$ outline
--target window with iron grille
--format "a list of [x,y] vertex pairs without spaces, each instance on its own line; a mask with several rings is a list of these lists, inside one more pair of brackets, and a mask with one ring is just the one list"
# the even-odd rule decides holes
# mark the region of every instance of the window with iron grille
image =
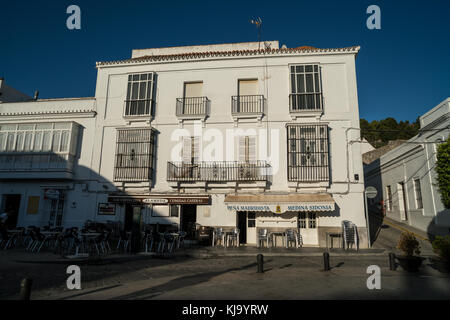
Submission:
[[152,179],[154,153],[155,135],[153,130],[149,128],[141,128],[137,129],[117,129],[117,138],[115,164],[114,181],[147,181]]
[[309,111],[314,110],[322,110],[322,97],[319,65],[292,65],[290,68],[291,85],[290,106],[291,111],[301,111],[305,110]]
[[180,207],[180,205],[170,205],[169,207],[170,213],[170,217],[179,217]]
[[128,75],[127,98],[126,96],[124,116],[146,116],[154,114],[153,109],[153,104],[155,88],[156,77],[156,73],[147,73],[143,74],[132,74]]
[[391,186],[389,185],[387,186],[386,187],[386,198],[387,210],[390,211],[392,210],[392,195]]
[[317,228],[317,216],[315,212],[300,212],[298,216],[298,228],[303,229],[313,229]]
[[329,152],[328,145],[328,127],[325,125],[287,125],[288,149],[288,181],[312,182],[329,181],[329,161],[328,156]]
[[420,180],[418,179],[414,179],[414,186],[416,201],[416,208],[418,209],[422,209],[423,207],[422,196]]

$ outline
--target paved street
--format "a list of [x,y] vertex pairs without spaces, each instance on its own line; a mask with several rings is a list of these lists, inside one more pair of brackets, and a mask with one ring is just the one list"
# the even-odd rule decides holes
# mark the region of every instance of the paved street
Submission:
[[[241,251],[218,248],[214,250],[203,250],[210,258],[197,258],[185,256],[192,250],[181,251],[179,256],[166,258],[140,255],[131,256],[115,255],[109,261],[75,262],[60,259],[51,253],[29,254],[22,250],[0,251],[0,278],[1,284],[0,299],[17,299],[20,280],[26,276],[34,279],[32,299],[284,299],[450,299],[450,275],[440,273],[432,268],[427,260],[419,274],[407,274],[399,268],[395,271],[390,271],[387,254],[391,251],[397,252],[395,246],[401,231],[396,226],[380,224],[380,231],[371,251],[366,251],[345,253],[339,250],[331,252],[331,271],[323,272],[322,249],[306,248],[301,250],[289,249],[263,251],[265,255],[264,274],[256,274],[256,250],[250,248]],[[82,290],[67,290],[66,285],[66,269],[69,264],[78,264],[81,269]],[[378,265],[381,269],[381,290],[367,290],[366,281],[369,276],[366,272],[368,265]],[[431,246],[425,241],[421,241],[423,247],[422,252],[425,257],[431,254]],[[228,256],[220,256],[221,252],[227,252]],[[245,256],[237,256],[240,251]]]

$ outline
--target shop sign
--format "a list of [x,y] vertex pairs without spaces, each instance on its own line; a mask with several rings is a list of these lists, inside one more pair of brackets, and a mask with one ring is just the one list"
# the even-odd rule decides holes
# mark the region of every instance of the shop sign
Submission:
[[115,204],[111,203],[99,203],[98,208],[98,215],[115,215]]

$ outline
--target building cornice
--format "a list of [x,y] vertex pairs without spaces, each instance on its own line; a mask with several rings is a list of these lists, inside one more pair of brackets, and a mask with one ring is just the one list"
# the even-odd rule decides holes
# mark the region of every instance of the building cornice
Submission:
[[223,51],[202,52],[184,53],[165,55],[143,56],[143,57],[120,60],[100,62],[96,62],[96,67],[110,66],[115,65],[127,65],[153,62],[176,61],[199,61],[214,58],[220,59],[228,57],[235,58],[250,57],[254,56],[256,57],[279,56],[303,55],[332,54],[356,54],[360,51],[360,46],[351,46],[353,47],[320,49],[311,47],[303,48],[287,48],[263,50],[245,50]]

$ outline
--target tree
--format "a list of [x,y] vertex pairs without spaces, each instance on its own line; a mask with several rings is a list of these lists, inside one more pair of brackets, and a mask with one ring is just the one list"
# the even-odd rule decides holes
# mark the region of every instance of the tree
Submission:
[[415,122],[411,123],[408,121],[403,121],[397,122],[397,120],[391,117],[378,121],[376,119],[369,123],[366,119],[360,119],[361,136],[367,140],[370,144],[376,148],[386,145],[389,141],[398,139],[407,140],[411,138],[417,134],[420,127],[419,118],[417,118]]
[[442,203],[444,204],[445,208],[450,208],[450,135],[447,139],[447,141],[439,145],[437,151],[437,160],[435,169],[437,173],[438,187],[441,194]]

